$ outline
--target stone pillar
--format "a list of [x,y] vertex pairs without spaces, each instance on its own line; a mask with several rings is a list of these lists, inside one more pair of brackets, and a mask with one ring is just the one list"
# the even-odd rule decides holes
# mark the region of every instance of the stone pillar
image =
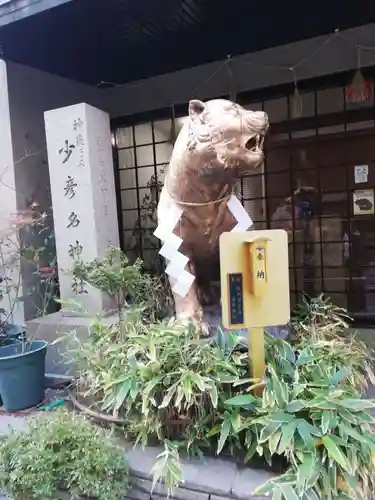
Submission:
[[68,272],[71,267],[74,256],[80,256],[81,260],[88,261],[103,256],[109,246],[119,247],[119,236],[109,118],[106,113],[86,104],[80,104],[45,112],[45,121],[54,222],[61,301],[73,300],[80,303],[86,312],[95,313],[111,309],[108,297],[92,287],[78,282],[74,282]]

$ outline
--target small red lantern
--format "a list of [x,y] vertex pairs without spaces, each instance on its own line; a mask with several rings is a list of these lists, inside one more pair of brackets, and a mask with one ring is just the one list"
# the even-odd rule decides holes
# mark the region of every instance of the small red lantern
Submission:
[[355,75],[352,82],[345,87],[345,98],[347,103],[358,104],[371,101],[373,93],[373,85],[371,80],[364,79],[364,78],[360,70],[358,70]]

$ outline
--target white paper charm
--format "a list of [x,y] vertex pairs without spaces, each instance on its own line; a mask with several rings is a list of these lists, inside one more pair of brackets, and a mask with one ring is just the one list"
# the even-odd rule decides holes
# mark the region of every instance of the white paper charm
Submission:
[[238,232],[245,231],[254,224],[251,218],[248,214],[243,206],[236,196],[232,194],[229,199],[227,205],[233,216],[237,221],[236,226],[231,231]]
[[168,237],[173,231],[181,218],[183,211],[183,209],[179,206],[171,199],[167,200],[169,201],[163,203],[162,207],[159,207],[158,212],[162,212],[165,216],[163,220],[159,224],[153,234],[159,239],[163,242],[167,241]]
[[179,252],[176,252],[173,257],[173,258],[169,263],[166,269],[166,273],[170,276],[177,279],[178,280],[180,276],[184,271],[187,264],[189,260],[188,257],[187,257]]
[[160,225],[158,225],[153,234],[160,240],[163,242],[165,241],[168,235],[169,229],[168,227]]
[[172,260],[174,255],[178,250],[181,245],[183,240],[179,237],[173,233],[170,233],[170,234],[166,236],[165,242],[159,252],[160,256],[161,255],[168,260]]
[[[178,251],[182,244],[183,240],[173,232],[183,213],[183,209],[166,194],[158,208],[158,213],[163,215],[164,219],[163,218],[153,234],[162,241],[163,245],[159,253],[166,259],[169,260],[166,270],[167,274],[176,280],[171,290],[177,295],[184,297],[186,296],[195,279],[194,275],[187,271],[185,268],[188,263],[189,258]],[[227,203],[228,208],[237,222],[232,231],[239,232],[248,230],[253,224],[252,220],[241,203],[235,195],[231,195]]]
[[194,275],[193,275],[189,272],[185,270],[179,277],[177,281],[175,283],[172,288],[172,291],[176,294],[182,297],[185,297],[189,291],[190,288],[195,279]]

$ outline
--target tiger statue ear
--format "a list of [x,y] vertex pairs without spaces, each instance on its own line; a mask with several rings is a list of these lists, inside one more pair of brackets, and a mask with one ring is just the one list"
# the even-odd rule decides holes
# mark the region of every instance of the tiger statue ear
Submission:
[[189,103],[189,115],[192,119],[196,118],[202,114],[206,109],[206,106],[204,102],[199,100],[191,100]]

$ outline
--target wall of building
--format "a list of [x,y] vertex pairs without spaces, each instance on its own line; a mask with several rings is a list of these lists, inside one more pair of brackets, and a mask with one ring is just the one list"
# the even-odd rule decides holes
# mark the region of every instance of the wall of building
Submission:
[[13,156],[11,135],[10,118],[7,77],[7,68],[5,62],[0,60],[0,149],[1,153],[0,176],[1,181],[0,186],[1,199],[5,201],[0,206],[0,225],[2,230],[6,225],[6,220],[9,212],[16,209],[15,181],[12,169],[13,161]]
[[[1,153],[0,166],[0,254],[0,279],[3,280],[4,276],[11,278],[18,284],[19,269],[17,263],[6,268],[3,263],[8,261],[12,261],[12,256],[16,250],[17,246],[17,241],[15,235],[11,229],[11,217],[16,211],[16,187],[13,163],[14,163],[12,145],[10,119],[9,100],[7,74],[7,67],[4,61],[0,60],[0,149]],[[21,303],[17,303],[13,309],[13,314],[8,318],[14,321],[23,321],[23,308]],[[12,302],[17,292],[8,296],[4,294],[4,299],[0,303],[0,307],[9,312],[12,310]],[[0,287],[4,287],[6,282],[2,281]]]
[[[176,72],[104,90],[106,106],[112,117],[121,116],[147,111],[187,102],[192,98],[205,99],[236,92],[259,89],[291,82],[296,78],[302,80],[357,68],[358,62],[358,52],[355,45],[372,48],[372,50],[364,49],[360,50],[360,62],[363,67],[375,65],[375,24],[370,24],[361,27],[297,42],[233,58],[228,69],[222,61],[187,69]],[[290,67],[296,67],[295,72],[291,71]]]

